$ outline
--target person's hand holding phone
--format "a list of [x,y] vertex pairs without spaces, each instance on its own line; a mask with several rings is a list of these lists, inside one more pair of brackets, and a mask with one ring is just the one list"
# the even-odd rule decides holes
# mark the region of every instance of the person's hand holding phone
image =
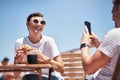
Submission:
[[91,23],[87,21],[84,22],[85,28],[83,35],[83,38],[85,38],[81,41],[85,41],[82,43],[86,43],[90,45],[90,47],[96,47],[97,48],[100,44],[100,42],[97,37],[93,32],[92,34],[91,27]]
[[86,26],[85,25],[85,29],[84,29],[81,41],[81,44],[87,43],[85,44],[90,44],[90,35],[88,30]]
[[85,29],[83,33],[83,36],[82,36],[80,49],[87,46],[90,47],[91,40],[90,37],[92,35],[91,30],[91,26],[90,22],[86,21],[84,22],[85,28]]

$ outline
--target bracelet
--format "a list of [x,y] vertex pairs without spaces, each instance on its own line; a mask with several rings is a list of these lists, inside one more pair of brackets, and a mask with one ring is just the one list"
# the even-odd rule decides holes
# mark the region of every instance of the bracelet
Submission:
[[82,45],[81,43],[80,49],[84,47],[89,47],[90,49],[90,45],[85,43],[83,43]]

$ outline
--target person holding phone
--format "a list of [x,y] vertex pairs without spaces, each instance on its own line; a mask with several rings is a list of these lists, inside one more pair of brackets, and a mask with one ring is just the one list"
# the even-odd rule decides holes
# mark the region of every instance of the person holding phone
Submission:
[[[105,35],[103,40],[100,42],[97,37],[93,32],[92,35],[89,34],[88,29],[85,25],[85,32],[84,30],[83,35],[80,42],[81,44],[82,61],[83,63],[84,69],[87,74],[92,74],[98,71],[99,70],[98,74],[92,79],[95,80],[112,80],[112,76],[116,65],[117,60],[120,54],[120,0],[113,0],[113,4],[112,15],[113,20],[115,23],[115,28],[112,29],[108,31],[106,35]],[[90,47],[95,47],[96,49],[95,53],[91,56],[90,53]]]
[[[44,29],[46,23],[44,19],[43,18],[43,14],[42,14],[38,12],[34,12],[36,13],[31,13],[27,18],[26,24],[29,34],[28,36],[21,38],[17,39],[15,45],[15,54],[14,63],[17,64],[28,64],[27,60],[26,58],[28,54],[36,54],[37,56],[37,64],[45,63],[49,63],[53,65],[57,66],[57,68],[53,70],[52,75],[52,80],[63,80],[63,79],[61,75],[64,71],[64,65],[58,49],[54,39],[52,37],[48,36],[42,34],[42,32]],[[37,74],[33,72],[29,72],[31,73],[26,73],[25,76],[23,76],[22,80],[38,80],[38,74]],[[48,69],[42,69],[42,80],[48,80]]]

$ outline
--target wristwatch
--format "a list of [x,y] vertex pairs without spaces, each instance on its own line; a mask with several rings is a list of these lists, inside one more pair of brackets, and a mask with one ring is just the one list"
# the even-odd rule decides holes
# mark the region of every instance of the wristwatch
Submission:
[[89,47],[90,49],[90,45],[85,43],[83,43],[82,45],[81,43],[80,49],[84,47]]

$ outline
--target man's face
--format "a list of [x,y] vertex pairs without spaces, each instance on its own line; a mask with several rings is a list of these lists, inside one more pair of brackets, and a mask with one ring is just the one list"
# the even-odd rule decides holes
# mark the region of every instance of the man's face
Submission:
[[8,61],[3,61],[2,63],[3,65],[7,65],[8,63]]
[[117,0],[112,0],[113,3],[117,2],[115,1]]
[[115,27],[120,27],[119,23],[120,25],[120,4],[119,6],[116,10],[116,7],[113,7],[112,16],[115,23]]
[[42,17],[32,17],[28,23],[27,21],[27,26],[30,34],[39,34],[37,33],[41,34],[44,28],[45,24],[45,22]]

